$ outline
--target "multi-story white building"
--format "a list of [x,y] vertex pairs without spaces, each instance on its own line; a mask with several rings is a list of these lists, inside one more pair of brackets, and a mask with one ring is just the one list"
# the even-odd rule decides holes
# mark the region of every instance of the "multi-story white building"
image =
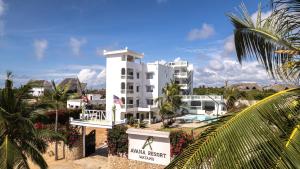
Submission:
[[189,95],[193,93],[193,65],[191,65],[186,61],[179,61],[175,62],[171,62],[167,64],[173,68],[174,73],[174,77],[175,83],[179,84],[181,88],[181,94],[184,95]]
[[[192,66],[189,66],[186,61],[175,62],[164,64],[158,62],[152,63],[143,63],[141,60],[145,55],[126,49],[123,50],[109,51],[104,51],[104,55],[106,59],[106,109],[107,117],[112,117],[111,113],[114,105],[116,106],[116,120],[122,120],[125,118],[133,117],[138,119],[155,121],[160,119],[159,115],[157,114],[158,110],[157,106],[154,102],[155,99],[162,95],[162,90],[165,85],[173,79],[181,86],[182,92],[184,94],[188,94],[192,93]],[[115,104],[113,99],[114,95],[121,99],[124,105]]]

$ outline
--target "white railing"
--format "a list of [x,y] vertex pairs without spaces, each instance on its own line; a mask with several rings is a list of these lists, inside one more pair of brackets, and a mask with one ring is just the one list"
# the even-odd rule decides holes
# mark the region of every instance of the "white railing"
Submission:
[[223,98],[223,96],[217,95],[182,95],[182,99],[187,100],[209,100],[213,99],[218,100],[222,100]]
[[169,65],[174,66],[187,66],[188,64],[188,62],[186,61],[180,61],[176,62],[170,62]]
[[188,75],[188,73],[186,72],[178,72],[173,74],[176,76],[185,77],[189,76]]
[[85,110],[84,112],[80,114],[80,119],[85,120],[104,120],[106,119],[106,115],[104,110]]

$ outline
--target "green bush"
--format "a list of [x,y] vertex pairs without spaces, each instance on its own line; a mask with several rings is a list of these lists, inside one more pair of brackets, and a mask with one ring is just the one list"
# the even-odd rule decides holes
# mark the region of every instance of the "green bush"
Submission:
[[[75,119],[79,119],[80,113],[83,111],[80,109],[61,109],[59,110],[58,111],[58,123],[63,124],[65,124],[69,122],[69,118],[72,117]],[[56,110],[52,110],[44,113],[44,117],[42,117],[42,116],[35,119],[36,122],[41,122],[45,124],[50,124],[55,123]]]
[[107,135],[108,145],[108,150],[109,154],[114,155],[126,155],[127,157],[128,151],[128,136],[126,132],[127,128],[127,127],[123,125],[115,125],[117,126],[113,126],[113,128],[108,131],[108,137]]

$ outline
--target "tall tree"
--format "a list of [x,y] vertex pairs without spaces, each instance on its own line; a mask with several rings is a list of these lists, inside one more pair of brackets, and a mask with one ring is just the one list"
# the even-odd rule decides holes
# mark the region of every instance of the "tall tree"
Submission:
[[13,90],[12,72],[7,72],[7,78],[5,82],[5,88],[1,91],[0,96],[0,168],[5,168],[9,169],[18,168],[25,168],[29,169],[28,158],[29,158],[36,164],[43,169],[47,168],[47,164],[43,158],[42,153],[45,153],[47,146],[46,139],[53,138],[62,138],[61,136],[52,132],[48,130],[37,130],[34,126],[32,121],[33,117],[38,115],[34,112],[28,110],[30,110],[26,104],[22,99],[29,91],[30,87],[24,86],[17,90]]
[[182,103],[180,93],[180,86],[173,81],[170,81],[172,82],[166,84],[164,88],[162,90],[163,96],[156,98],[155,101],[158,105],[159,109],[159,112],[163,122],[163,126],[165,127],[167,126],[165,122],[164,122],[166,118],[171,118],[175,116],[178,109],[181,107]]
[[[173,160],[166,168],[299,168],[300,164],[300,128],[299,117],[300,113],[299,104],[300,88],[280,92],[266,98],[249,107],[233,116],[225,123],[209,134],[201,138],[191,145],[180,155]],[[300,39],[299,35],[300,19],[300,0],[272,0],[273,10],[271,16],[265,19],[261,17],[261,8],[259,7],[256,23],[253,22],[243,3],[242,6],[242,17],[231,13],[229,16],[235,28],[234,33],[234,37],[237,56],[241,64],[243,60],[251,59],[255,59],[264,66],[266,70],[272,77],[292,81],[298,84],[300,68],[299,56],[300,52]]]
[[[54,80],[51,81],[53,89],[52,93],[52,97],[55,101],[55,112],[56,110],[55,119],[55,131],[57,134],[58,130],[58,116],[59,102],[64,101],[67,99],[67,90],[68,92],[67,88],[69,88],[66,86],[63,88],[58,87],[55,83]],[[55,160],[58,160],[58,141],[55,141]]]

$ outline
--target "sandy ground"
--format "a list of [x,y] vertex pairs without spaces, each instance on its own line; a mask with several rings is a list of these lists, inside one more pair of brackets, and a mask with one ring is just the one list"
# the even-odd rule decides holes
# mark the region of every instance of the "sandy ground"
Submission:
[[[103,146],[99,148],[98,148],[95,153],[89,156],[81,159],[75,160],[67,160],[63,159],[55,161],[54,158],[54,156],[48,157],[50,156],[44,156],[44,157],[47,162],[49,169],[105,169],[109,167],[107,163],[108,163],[107,146]],[[29,162],[30,166],[31,169],[39,169],[39,167],[35,165],[31,162]]]

